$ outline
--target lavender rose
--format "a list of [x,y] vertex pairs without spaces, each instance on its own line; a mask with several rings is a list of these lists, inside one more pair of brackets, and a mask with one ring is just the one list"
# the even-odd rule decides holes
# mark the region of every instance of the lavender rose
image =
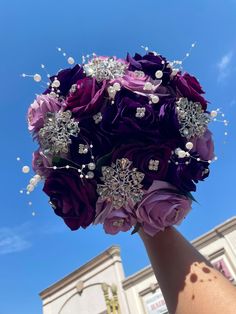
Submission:
[[96,187],[96,183],[92,180],[83,182],[79,176],[75,171],[71,170],[63,169],[65,170],[54,170],[47,178],[43,190],[50,198],[50,201],[55,212],[58,216],[62,217],[64,221],[71,230],[76,230],[80,227],[85,228],[90,225],[93,221],[95,217],[95,209],[97,198]]
[[137,223],[137,220],[134,213],[133,207],[131,203],[126,205],[125,209],[124,207],[117,209],[113,208],[111,203],[101,199],[101,197],[99,197],[96,204],[96,217],[94,223],[95,224],[101,223],[103,226],[106,233],[111,234],[115,234],[121,231],[127,231],[133,226]]
[[193,144],[193,146],[192,151],[197,153],[198,155],[199,153],[200,158],[207,161],[210,160],[212,160],[214,156],[214,144],[212,138],[212,133],[207,129],[202,137],[197,137],[193,138],[190,140]]
[[137,208],[136,213],[138,221],[142,226],[145,232],[151,236],[154,236],[157,232],[162,231],[167,227],[172,225],[179,224],[184,218],[187,214],[191,208],[191,200],[185,196],[178,193],[177,189],[172,185],[162,181],[154,181],[152,186],[145,192],[143,199]]
[[121,231],[125,232],[129,230],[136,224],[136,220],[132,217],[133,216],[124,210],[120,209],[118,210],[113,210],[106,218],[103,226],[106,233],[111,234],[116,234]]
[[48,168],[52,166],[51,160],[47,155],[47,158],[39,148],[37,151],[33,152],[32,165],[33,170],[38,174],[43,177],[46,176],[48,176],[51,171],[52,170]]
[[30,132],[36,133],[43,127],[44,123],[45,116],[47,112],[59,112],[59,111],[64,109],[65,105],[65,103],[59,101],[53,97],[49,95],[38,95],[35,100],[30,106],[28,110],[28,128]]

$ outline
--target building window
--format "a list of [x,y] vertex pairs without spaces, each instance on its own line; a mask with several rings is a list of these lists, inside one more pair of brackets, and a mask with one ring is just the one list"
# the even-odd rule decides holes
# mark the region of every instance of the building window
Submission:
[[165,301],[161,292],[159,288],[155,293],[149,294],[143,297],[143,301],[146,313],[149,314],[168,314],[168,312]]
[[228,280],[233,281],[234,279],[224,260],[222,257],[221,259],[212,263],[214,267],[224,275]]

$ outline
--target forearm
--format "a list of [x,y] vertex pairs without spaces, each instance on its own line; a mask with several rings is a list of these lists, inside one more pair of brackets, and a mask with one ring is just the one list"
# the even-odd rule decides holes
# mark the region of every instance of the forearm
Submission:
[[141,229],[139,233],[142,238],[148,254],[155,274],[167,304],[170,314],[200,314],[236,313],[236,289],[217,271],[213,267],[175,228],[171,227],[162,232],[157,233],[154,237],[147,236]]

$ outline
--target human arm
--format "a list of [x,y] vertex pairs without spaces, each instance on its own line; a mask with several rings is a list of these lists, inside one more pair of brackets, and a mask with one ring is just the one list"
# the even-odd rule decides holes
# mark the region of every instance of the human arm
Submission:
[[224,313],[231,314],[236,314],[236,288],[220,273],[184,238],[173,226],[157,233],[154,237],[145,234],[141,228],[139,232],[148,254],[155,274],[163,294],[170,314],[220,314]]

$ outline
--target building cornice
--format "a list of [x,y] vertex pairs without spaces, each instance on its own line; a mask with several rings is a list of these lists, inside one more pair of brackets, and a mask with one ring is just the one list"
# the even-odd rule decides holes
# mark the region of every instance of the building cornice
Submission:
[[153,275],[153,270],[151,266],[150,265],[130,276],[122,281],[122,285],[124,290],[125,290],[137,283],[142,281],[145,277],[149,277],[149,276]]
[[198,250],[213,242],[231,232],[234,230],[236,230],[236,216],[233,217],[225,221],[224,223],[217,226],[213,228],[213,229],[199,237],[192,241],[191,242]]
[[116,256],[120,257],[120,247],[115,245],[113,245],[105,251],[100,254],[79,268],[62,279],[44,290],[41,292],[39,294],[42,300],[48,297],[76,280],[81,277],[103,264],[107,261],[112,259]]

